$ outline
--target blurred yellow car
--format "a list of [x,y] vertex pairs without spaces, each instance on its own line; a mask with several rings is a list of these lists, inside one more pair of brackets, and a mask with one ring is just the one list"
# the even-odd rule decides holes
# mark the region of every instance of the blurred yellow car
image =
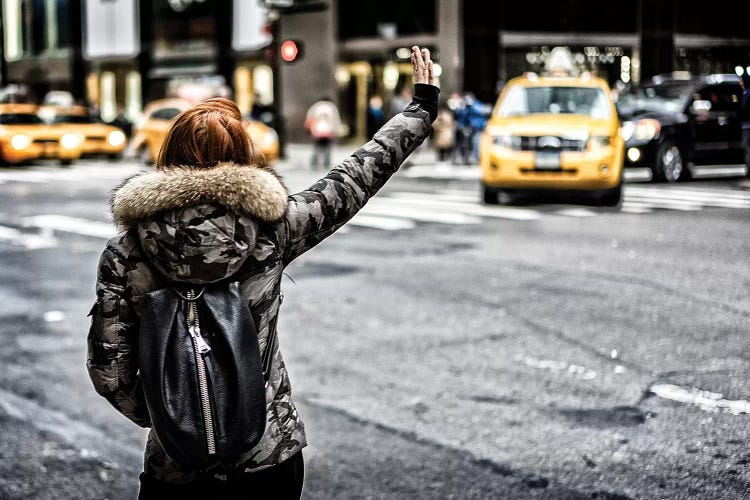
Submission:
[[568,190],[595,194],[602,205],[616,206],[621,200],[624,140],[620,137],[618,116],[606,80],[586,75],[576,77],[564,76],[541,76],[527,74],[509,81],[502,92],[480,141],[480,158],[483,198],[485,203],[497,203],[499,193],[511,194],[531,190]]
[[38,159],[58,159],[63,164],[67,165],[80,158],[82,151],[83,136],[78,133],[46,124],[37,114],[38,106],[30,104],[0,104],[0,162],[7,164],[14,164],[26,162]]
[[[192,106],[187,100],[169,98],[151,102],[143,111],[143,120],[135,125],[131,147],[134,152],[143,154],[146,161],[153,162],[158,158],[159,151],[173,120],[177,115]],[[279,142],[277,134],[273,129],[258,121],[249,121],[246,128],[249,136],[257,150],[264,155],[267,162],[271,163],[277,160],[279,156]]]
[[84,138],[81,147],[83,155],[106,155],[111,158],[117,158],[121,156],[127,144],[127,138],[123,130],[118,127],[100,122],[91,117],[88,109],[84,106],[41,106],[37,114],[53,127],[62,131],[80,134]]

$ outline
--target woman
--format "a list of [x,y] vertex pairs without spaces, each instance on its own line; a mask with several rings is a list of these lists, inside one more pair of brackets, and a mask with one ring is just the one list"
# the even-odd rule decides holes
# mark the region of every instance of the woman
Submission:
[[[357,213],[430,133],[437,111],[438,90],[428,50],[412,47],[412,61],[416,91],[414,100],[403,112],[392,119],[367,144],[307,190],[290,196],[272,169],[263,166],[247,136],[237,106],[227,99],[212,99],[187,110],[176,119],[160,152],[156,171],[134,176],[115,192],[112,202],[113,217],[122,233],[108,242],[100,260],[89,340],[88,370],[95,387],[115,408],[141,427],[151,426],[138,374],[137,346],[142,297],[149,292],[166,286],[164,281],[205,284],[231,279],[240,282],[256,323],[261,351],[265,352],[270,331],[275,331],[281,299],[280,284],[284,268],[294,259],[335,232]],[[266,390],[267,426],[259,445],[230,463],[216,463],[201,471],[186,469],[166,455],[152,430],[148,438],[140,498],[247,498],[249,491],[264,498],[299,499],[303,480],[302,448],[306,445],[304,427],[291,399],[290,384],[277,341],[270,346],[273,358],[270,380]]]

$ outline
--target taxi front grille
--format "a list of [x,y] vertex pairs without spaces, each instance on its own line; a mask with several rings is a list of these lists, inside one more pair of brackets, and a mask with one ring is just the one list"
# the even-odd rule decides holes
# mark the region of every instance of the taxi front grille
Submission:
[[56,138],[37,138],[32,142],[39,144],[48,144],[53,143],[57,144],[60,140]]
[[571,139],[555,136],[520,136],[520,150],[525,151],[558,151],[581,152],[586,150],[586,140]]

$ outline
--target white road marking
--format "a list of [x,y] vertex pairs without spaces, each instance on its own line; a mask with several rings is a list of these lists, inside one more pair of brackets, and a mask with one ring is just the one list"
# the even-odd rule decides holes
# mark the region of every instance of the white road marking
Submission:
[[65,320],[66,315],[63,311],[55,310],[51,310],[53,311],[48,311],[44,313],[43,318],[45,322],[59,322]]
[[682,211],[695,211],[703,209],[703,204],[699,203],[676,200],[658,199],[640,195],[625,195],[625,201],[635,204],[639,203],[644,206],[655,208],[663,208]]
[[347,223],[353,225],[391,231],[395,230],[412,229],[417,226],[413,220],[396,218],[382,217],[368,214],[360,212]]
[[362,210],[364,214],[390,217],[405,218],[423,222],[430,222],[461,225],[468,224],[479,224],[481,219],[469,215],[443,210],[426,210],[418,208],[414,208],[412,204],[397,200],[390,200],[386,198],[376,198],[371,200]]
[[638,167],[636,168],[628,168],[624,169],[623,174],[623,180],[630,182],[647,182],[653,179],[653,174],[650,168],[646,167]]
[[742,176],[746,174],[746,167],[743,165],[730,165],[710,166],[695,166],[691,167],[690,172],[695,179],[700,178],[720,176]]
[[407,193],[406,196],[394,196],[374,199],[375,203],[387,204],[395,206],[405,205],[422,208],[430,213],[457,214],[463,214],[468,216],[489,217],[527,221],[539,219],[542,213],[532,209],[500,206],[482,205],[476,199],[469,203],[458,201],[450,201],[457,196],[451,195],[447,198],[443,195],[432,195],[420,193]]
[[566,208],[554,211],[554,214],[559,215],[573,217],[593,217],[601,214],[585,208],[579,207],[572,207],[570,208]]
[[702,390],[692,387],[688,388],[670,384],[656,384],[650,387],[650,391],[659,397],[682,403],[691,404],[697,406],[704,411],[713,412],[727,412],[734,415],[745,414],[750,414],[750,402],[745,400],[729,400],[724,398],[723,394]]
[[94,221],[79,218],[53,214],[47,215],[38,215],[25,218],[21,221],[25,226],[42,228],[88,236],[108,239],[116,234],[114,226],[110,223]]
[[43,232],[39,234],[33,234],[25,233],[15,228],[4,226],[0,226],[0,241],[5,241],[15,245],[18,245],[30,250],[38,249],[53,248],[57,246],[58,242],[49,232]]
[[424,165],[420,166],[413,166],[402,170],[401,176],[409,178],[453,179],[477,180],[481,178],[481,171],[478,165],[470,166],[434,165]]

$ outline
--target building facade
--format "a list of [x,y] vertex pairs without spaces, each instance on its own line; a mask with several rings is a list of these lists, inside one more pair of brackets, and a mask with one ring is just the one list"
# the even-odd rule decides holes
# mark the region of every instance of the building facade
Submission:
[[[410,83],[409,48],[414,44],[429,48],[437,65],[444,99],[454,92],[470,91],[482,100],[493,101],[503,82],[526,71],[540,71],[552,47],[569,46],[578,67],[605,77],[613,86],[638,82],[667,71],[686,70],[698,73],[747,71],[750,64],[750,36],[743,21],[742,0],[715,0],[709,5],[691,0],[634,0],[617,6],[616,13],[595,0],[542,0],[534,2],[451,0],[265,0],[266,9],[256,0],[0,0],[3,30],[0,69],[1,82],[27,84],[40,100],[48,90],[66,90],[100,108],[102,116],[108,120],[122,108],[134,120],[145,103],[157,98],[194,91],[196,83],[228,88],[244,113],[259,103],[275,112],[274,126],[292,141],[305,140],[304,119],[308,107],[325,96],[338,104],[350,138],[365,138],[368,103],[373,96],[380,96],[387,116],[402,102],[400,94]],[[293,40],[301,52],[291,63],[279,59],[279,45],[285,40]]]

